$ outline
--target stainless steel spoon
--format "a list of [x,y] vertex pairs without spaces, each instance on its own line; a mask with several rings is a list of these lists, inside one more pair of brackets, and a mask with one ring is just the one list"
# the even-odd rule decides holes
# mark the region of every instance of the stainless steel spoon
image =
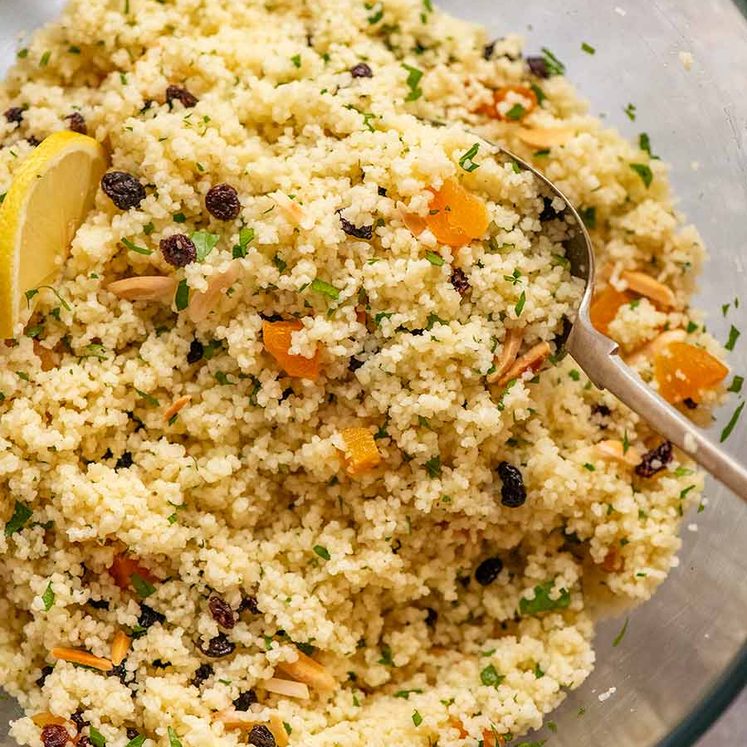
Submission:
[[584,280],[586,284],[581,302],[566,338],[561,344],[596,386],[609,391],[644,420],[665,439],[672,442],[714,477],[747,502],[747,469],[710,441],[701,430],[648,386],[620,357],[617,343],[596,330],[591,323],[589,311],[594,289],[595,262],[592,242],[580,215],[563,193],[540,172],[528,163],[503,148],[493,146],[524,170],[531,172],[548,189],[563,200],[566,206],[563,216],[567,221],[572,233],[565,246],[571,274]]

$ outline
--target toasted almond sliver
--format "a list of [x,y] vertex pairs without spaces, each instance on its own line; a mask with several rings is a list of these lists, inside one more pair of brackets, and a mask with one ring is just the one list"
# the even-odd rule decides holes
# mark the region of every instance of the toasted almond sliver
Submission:
[[183,409],[191,400],[191,395],[184,395],[173,402],[164,412],[163,419],[167,421]]
[[621,273],[621,279],[627,283],[629,289],[652,300],[658,304],[666,308],[673,307],[676,303],[676,298],[672,290],[657,280],[642,272],[634,271],[625,271]]
[[296,224],[300,223],[304,216],[304,212],[300,205],[285,194],[281,192],[278,192],[273,195],[275,201],[285,216],[291,223]]
[[48,711],[44,711],[31,716],[31,719],[35,725],[41,728],[48,725],[59,725],[66,726],[69,722],[65,719],[53,714]]
[[131,645],[131,638],[122,631],[118,630],[113,640],[111,652],[111,661],[114,666],[118,666],[123,662],[127,655]]
[[49,371],[59,366],[61,356],[56,350],[48,348],[43,345],[37,339],[33,339],[33,346],[34,354],[40,359],[42,371]]
[[603,458],[612,459],[631,466],[635,466],[639,464],[641,457],[640,452],[634,447],[629,447],[625,449],[624,445],[621,441],[612,439],[599,442],[594,447],[595,451]]
[[626,363],[630,365],[637,365],[647,360],[651,360],[673,342],[685,341],[687,334],[683,329],[665,331],[642,347],[625,358]]
[[500,356],[497,356],[494,361],[495,366],[495,370],[487,376],[487,382],[491,384],[500,379],[508,370],[515,361],[521,346],[523,339],[523,331],[519,329],[513,328],[507,330],[501,352]]
[[549,128],[532,128],[522,127],[517,130],[517,134],[520,140],[531,147],[542,148],[547,148],[564,145],[576,134],[577,128],[569,126],[560,126]]
[[217,303],[221,294],[233,284],[238,279],[241,270],[239,262],[235,262],[231,264],[227,270],[215,276],[209,281],[207,290],[204,292],[196,293],[191,300],[188,309],[188,314],[190,319],[194,324],[204,320]]
[[87,651],[65,647],[56,647],[51,650],[51,655],[58,659],[85,666],[102,671],[107,672],[113,668],[113,664],[110,660],[95,656]]
[[310,696],[308,686],[301,682],[277,678],[271,678],[262,682],[261,686],[269,692],[290,697],[307,700]]
[[336,688],[336,681],[327,671],[324,667],[313,659],[302,652],[298,651],[298,660],[291,662],[282,662],[278,663],[278,668],[286,674],[294,679],[304,683],[317,690],[330,690]]
[[175,278],[163,276],[137,276],[114,281],[108,285],[107,289],[119,297],[131,301],[155,301],[170,303],[176,290],[177,284]]
[[513,379],[517,378],[527,371],[537,371],[551,353],[551,349],[548,343],[544,341],[534,346],[516,360],[497,382],[499,386],[503,386]]

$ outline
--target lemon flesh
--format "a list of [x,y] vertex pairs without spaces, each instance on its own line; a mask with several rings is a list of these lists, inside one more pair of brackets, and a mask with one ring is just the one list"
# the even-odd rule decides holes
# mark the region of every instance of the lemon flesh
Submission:
[[100,144],[92,138],[74,132],[64,131],[49,136],[28,156],[16,173],[0,209],[0,339],[13,337],[25,306],[27,292],[54,281],[68,255],[72,239],[92,206],[99,182],[106,168],[106,154]]

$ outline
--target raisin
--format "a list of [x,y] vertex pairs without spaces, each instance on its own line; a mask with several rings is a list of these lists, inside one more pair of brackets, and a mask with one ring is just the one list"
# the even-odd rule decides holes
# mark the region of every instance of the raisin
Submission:
[[360,62],[355,65],[350,69],[350,73],[353,78],[369,78],[373,77],[373,72],[370,66],[364,62]]
[[74,723],[79,733],[84,727],[88,725],[88,722],[83,718],[83,714],[81,710],[78,710],[70,716],[70,720]]
[[189,351],[187,355],[187,361],[190,365],[196,363],[202,359],[204,355],[204,346],[199,340],[195,339],[190,343]]
[[526,500],[526,490],[523,481],[522,475],[519,469],[504,461],[499,464],[498,469],[498,473],[502,481],[501,494],[501,504],[509,508],[517,508],[523,505]]
[[276,741],[272,733],[266,725],[258,724],[253,726],[249,734],[248,743],[257,747],[276,747]]
[[35,148],[36,147],[41,144],[41,140],[32,135],[26,139],[30,146]]
[[603,404],[597,404],[592,407],[592,413],[598,415],[602,417],[608,417],[611,415],[611,411],[609,407]]
[[469,291],[470,285],[466,274],[461,268],[453,268],[450,278],[450,283],[459,294],[463,296]]
[[225,183],[213,186],[207,193],[205,199],[205,204],[209,213],[216,218],[223,221],[230,221],[236,219],[240,212],[241,206],[236,189],[230,185]]
[[482,586],[486,586],[492,583],[499,575],[503,568],[503,563],[501,559],[497,557],[491,557],[481,562],[477,568],[474,575],[477,582]]
[[425,622],[427,626],[434,629],[438,619],[438,612],[431,608],[427,608],[426,613]]
[[527,57],[526,60],[528,66],[532,74],[542,79],[546,79],[550,77],[545,58],[540,56],[535,56],[533,57]]
[[45,683],[48,676],[51,675],[54,670],[53,666],[44,666],[41,670],[41,675],[36,681],[37,686],[41,688],[43,687]]
[[544,222],[556,219],[560,216],[559,215],[552,205],[553,200],[548,197],[543,197],[543,208],[539,216],[539,221]]
[[186,108],[194,107],[198,103],[198,99],[189,91],[186,88],[174,85],[169,85],[166,90],[165,96],[166,100],[170,107],[172,106],[174,101],[178,101]]
[[126,735],[129,740],[132,740],[136,738],[140,735],[137,729],[131,727],[127,727],[126,731]]
[[357,227],[341,215],[338,210],[338,212],[343,231],[347,234],[356,238],[367,240],[371,240],[373,236],[373,225]]
[[199,687],[214,674],[214,669],[212,665],[207,663],[202,663],[197,669],[190,683],[195,687]]
[[145,189],[138,179],[129,173],[117,171],[112,171],[107,173],[102,177],[101,184],[104,193],[110,198],[117,208],[123,210],[127,210],[139,207],[140,203],[144,200],[146,196]]
[[698,408],[698,403],[693,400],[693,399],[688,397],[683,400],[683,404],[690,410],[694,410]]
[[236,622],[235,613],[228,604],[220,596],[212,596],[209,600],[208,606],[212,617],[222,628],[231,629],[235,626]]
[[639,476],[647,478],[651,477],[664,469],[671,461],[673,457],[673,447],[671,442],[665,441],[658,446],[644,454],[641,461],[635,468],[635,473]]
[[259,312],[259,316],[265,321],[269,322],[273,322],[282,321],[283,319],[282,315],[274,313],[269,314],[264,312]]
[[241,693],[233,702],[233,706],[238,711],[244,712],[248,711],[251,705],[258,702],[256,692],[252,689]]
[[24,108],[20,107],[12,107],[3,112],[7,122],[12,123],[21,123],[23,119],[24,113]]
[[87,126],[84,117],[78,112],[73,112],[72,114],[68,115],[64,118],[68,121],[68,130],[84,135],[87,135]]
[[183,234],[175,234],[160,240],[160,250],[165,261],[174,267],[183,267],[195,261],[197,256],[196,246],[190,238]]
[[41,741],[45,747],[63,747],[72,741],[70,735],[64,726],[57,724],[48,724],[41,730]]
[[497,40],[494,40],[488,44],[483,47],[483,59],[488,60],[492,58],[495,48]]
[[261,614],[256,597],[252,596],[246,596],[242,598],[241,603],[239,607],[239,612],[248,611],[254,614]]
[[212,658],[221,658],[230,655],[235,649],[235,645],[225,634],[221,633],[209,640],[207,646],[198,646],[200,650],[203,654]]
[[125,450],[117,460],[115,464],[115,470],[121,469],[125,469],[129,468],[133,466],[133,458],[131,452]]
[[348,365],[348,371],[354,372],[361,368],[365,363],[354,357],[350,357]]
[[114,666],[107,672],[107,676],[114,677],[118,678],[122,684],[127,685],[129,680],[130,682],[133,678],[132,675],[125,668],[124,661],[118,665]]
[[164,623],[166,619],[164,615],[145,604],[141,602],[140,609],[140,614],[138,618],[138,625],[142,628],[148,629],[156,623]]

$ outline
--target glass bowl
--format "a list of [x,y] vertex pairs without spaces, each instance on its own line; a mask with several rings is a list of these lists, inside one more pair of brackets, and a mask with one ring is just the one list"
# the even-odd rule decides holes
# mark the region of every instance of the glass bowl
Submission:
[[[701,230],[711,257],[703,272],[697,305],[709,311],[708,328],[723,341],[731,324],[745,321],[747,300],[726,319],[719,309],[744,291],[747,260],[747,135],[747,98],[744,85],[747,60],[747,2],[726,0],[533,0],[518,3],[489,0],[441,0],[442,7],[456,15],[485,24],[496,37],[512,32],[524,33],[530,52],[547,45],[567,65],[568,75],[591,101],[591,109],[631,138],[647,131],[655,152],[672,165],[672,178],[682,209]],[[747,533],[747,508],[713,481],[708,481],[706,511],[686,516],[683,525],[684,545],[679,566],[650,602],[631,612],[626,635],[617,647],[612,645],[626,616],[600,621],[596,639],[597,663],[594,673],[552,717],[558,730],[532,738],[552,737],[554,747],[613,744],[620,747],[690,747],[747,682],[747,554],[744,550]],[[19,30],[29,30],[56,15],[65,0],[0,0],[0,69],[12,62]],[[733,454],[747,455],[747,424],[745,420],[725,445]],[[729,358],[735,373],[747,371],[747,334]],[[11,702],[0,702],[0,747],[12,747],[4,735],[6,722],[16,713]],[[738,402],[734,396],[721,412],[712,432],[716,438]],[[694,66],[688,72],[680,59],[681,51],[693,54]],[[630,121],[623,110],[630,102],[636,105],[636,121]],[[593,56],[580,49],[583,41],[596,48]]]

